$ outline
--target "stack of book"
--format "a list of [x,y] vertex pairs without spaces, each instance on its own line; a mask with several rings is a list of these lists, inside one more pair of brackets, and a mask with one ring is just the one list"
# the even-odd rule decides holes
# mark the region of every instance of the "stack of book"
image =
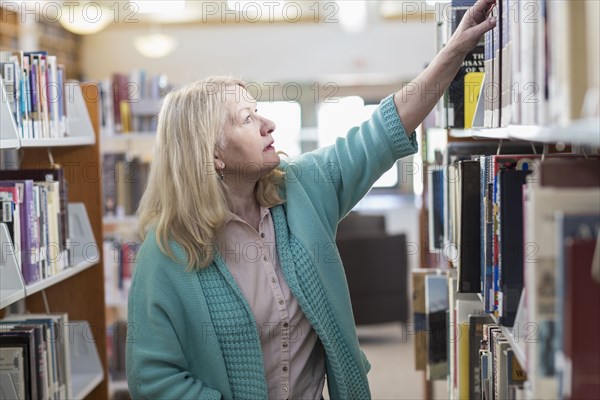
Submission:
[[[596,21],[590,15],[597,15],[600,10],[597,1],[497,0],[491,14],[497,19],[496,26],[484,35],[483,40],[466,58],[464,63],[437,107],[437,125],[445,128],[470,129],[476,113],[482,112],[483,117],[474,128],[498,128],[513,125],[546,125],[565,124],[584,117],[600,117],[600,86],[597,72],[600,68],[600,40]],[[452,0],[444,15],[438,16],[438,51],[444,46],[462,18],[466,9],[474,4],[475,0]]]
[[72,340],[72,334],[66,313],[59,314],[38,314],[12,315],[0,321],[0,376],[2,376],[2,391],[6,398],[27,399],[62,399],[73,398],[71,392],[71,377],[70,356]]
[[[457,276],[448,278],[449,325],[460,331],[460,341],[467,336],[461,325],[478,312],[471,306],[461,315],[460,300],[474,300],[463,297],[470,293],[480,303],[481,311],[493,318],[497,325],[509,329],[516,336],[526,336],[523,345],[528,375],[526,388],[537,398],[575,398],[572,394],[600,390],[600,385],[592,382],[591,375],[600,372],[600,346],[586,345],[584,351],[579,345],[586,336],[600,334],[600,324],[585,318],[594,309],[591,300],[600,299],[600,281],[595,278],[598,260],[593,262],[600,228],[600,158],[573,154],[556,154],[544,155],[526,152],[532,149],[530,145],[513,143],[503,148],[512,154],[493,155],[495,144],[451,143],[445,156],[444,203],[444,249],[456,249],[445,253]],[[448,348],[449,377],[460,393],[460,381],[451,365],[460,359],[461,344]],[[453,344],[456,332],[449,331],[445,337]],[[578,295],[584,287],[588,288],[583,296]],[[425,289],[425,305],[429,293]],[[429,317],[425,306],[425,321]]]
[[63,169],[57,168],[44,169],[4,170],[0,182],[1,222],[6,224],[26,286],[52,276],[70,266],[68,214],[67,181]]
[[68,136],[66,114],[67,102],[72,100],[69,93],[65,89],[66,78],[64,65],[58,63],[56,57],[44,51],[25,52],[21,51],[0,51],[0,74],[5,90],[2,101],[6,101],[13,115],[18,132],[22,139],[53,138]]
[[150,165],[148,161],[138,157],[129,158],[126,153],[105,153],[103,156],[102,174],[104,213],[105,216],[119,217],[130,216],[134,215],[138,207],[141,198],[145,189],[148,177]]
[[148,76],[144,70],[133,70],[130,74],[114,73],[111,79],[100,81],[101,119],[101,129],[102,135],[111,135],[132,132],[155,132],[157,122],[156,117],[158,113],[162,99],[172,88],[168,83],[167,78],[164,74]]
[[121,239],[116,238],[105,238],[103,243],[104,257],[105,301],[107,306],[121,307],[127,304],[127,299],[131,283],[131,279],[135,268],[135,259],[138,251],[141,245],[140,241],[129,241]]

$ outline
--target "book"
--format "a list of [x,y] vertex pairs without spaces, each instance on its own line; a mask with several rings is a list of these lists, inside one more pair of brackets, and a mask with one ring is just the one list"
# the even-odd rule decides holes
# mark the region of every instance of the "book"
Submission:
[[433,166],[431,165],[427,167],[429,179],[428,180],[428,214],[429,212],[428,219],[429,225],[428,229],[429,235],[429,251],[435,251],[443,248],[443,241],[444,209],[443,205],[444,179],[443,169],[439,166]]
[[412,302],[413,318],[415,337],[414,343],[415,357],[415,369],[425,371],[428,360],[427,337],[428,335],[426,318],[425,291],[425,276],[434,273],[434,271],[425,269],[411,270],[412,284]]
[[586,310],[593,313],[597,311],[596,306],[600,300],[600,283],[595,279],[591,278],[592,269],[600,266],[593,266],[594,254],[598,238],[592,239],[571,239],[566,242],[566,251],[569,286],[565,297],[564,344],[565,361],[568,366],[566,376],[566,383],[563,387],[565,398],[570,399],[596,399],[600,394],[600,383],[597,378],[600,374],[600,347],[597,338],[600,333],[600,321],[596,318],[591,318]]
[[448,290],[448,277],[441,275],[425,275],[425,296],[428,339],[428,355],[429,357],[426,372],[429,380],[433,380],[446,379],[448,372],[447,347],[447,330]]
[[48,359],[49,371],[48,375],[49,383],[49,393],[54,393],[54,398],[72,398],[70,373],[71,369],[70,360],[70,345],[72,342],[72,336],[71,327],[67,313],[54,313],[52,314],[16,314],[2,320],[2,324],[40,324],[45,326],[49,344],[48,355]]
[[500,194],[500,203],[499,212],[500,216],[499,255],[500,285],[499,302],[499,322],[505,326],[513,326],[523,285],[523,202],[522,187],[526,182],[526,177],[531,174],[531,170],[506,170],[499,170]]
[[21,227],[20,220],[20,214],[19,191],[18,187],[14,186],[10,187],[0,187],[0,199],[1,209],[0,222],[6,224],[12,243],[13,250],[15,251],[15,257],[20,271],[22,272],[22,259],[20,254],[21,244],[21,235],[20,231]]
[[38,399],[37,384],[37,366],[35,352],[36,346],[34,329],[24,329],[19,331],[0,330],[0,347],[8,347],[12,348],[17,346],[22,347],[24,356],[24,364],[25,399],[28,400]]
[[480,282],[480,233],[480,168],[479,161],[471,160],[459,162],[460,200],[459,238],[458,291],[464,293],[481,293]]
[[585,97],[589,86],[587,69],[588,65],[587,59],[588,53],[583,46],[587,40],[592,41],[592,38],[587,38],[586,19],[587,1],[547,1],[544,6],[548,13],[547,23],[553,28],[546,34],[550,34],[549,53],[551,66],[548,79],[549,93],[552,99],[550,106],[550,123],[564,124],[583,117],[582,113]]
[[[2,173],[3,179],[10,180],[32,180],[35,182],[56,182],[58,186],[55,194],[54,189],[48,191],[48,202],[57,212],[58,220],[55,228],[51,217],[48,221],[52,228],[56,237],[51,241],[59,245],[57,249],[55,246],[49,246],[51,252],[55,252],[48,261],[52,263],[58,270],[68,266],[69,256],[69,247],[67,243],[69,237],[68,230],[68,182],[63,168],[59,166],[52,168],[32,169],[4,170]],[[56,199],[56,205],[54,205],[54,199]],[[55,251],[50,248],[55,247]],[[53,184],[52,188],[56,187]]]
[[[588,338],[600,335],[600,324],[594,319],[589,318],[590,312],[594,313],[595,309],[594,305],[600,301],[600,283],[592,275],[593,263],[599,260],[593,260],[600,224],[600,214],[568,214],[556,212],[556,242],[559,250],[556,264],[558,280],[556,305],[557,309],[557,368],[560,394],[566,399],[593,398],[595,393],[600,393],[600,384],[596,384],[592,376],[597,376],[600,372],[600,347],[593,341],[588,343]],[[577,349],[575,356],[573,356],[573,349]]]
[[34,193],[33,192],[33,180],[10,181],[2,180],[0,186],[5,188],[14,187],[18,187],[19,201],[20,237],[20,247],[19,249],[23,276],[26,286],[41,280],[41,272],[39,264],[39,231],[38,222],[36,217]]
[[[475,48],[466,55],[461,67],[449,86],[448,91],[448,100],[447,104],[448,112],[448,127],[452,128],[463,129],[470,127],[472,123],[475,107],[480,90],[481,81],[484,70],[484,43],[482,40]],[[450,8],[451,18],[451,33],[455,31],[469,8],[475,4],[475,0],[452,0]],[[469,100],[467,103],[465,99]]]
[[0,376],[3,378],[0,382],[0,392],[2,392],[1,398],[6,399],[24,399],[26,387],[25,378],[25,356],[23,346],[7,347],[0,346]]
[[468,384],[469,390],[468,398],[473,399],[478,399],[482,398],[481,385],[482,387],[481,370],[482,366],[480,358],[480,352],[481,342],[483,338],[483,324],[493,324],[491,316],[483,314],[468,315],[469,323],[469,365]]
[[[455,328],[457,333],[456,342],[458,343],[457,362],[458,366],[457,371],[457,378],[458,398],[468,398],[470,393],[472,374],[472,370],[470,354],[471,349],[470,326],[470,321],[471,317],[484,314],[482,301],[475,295],[470,295],[470,299],[460,299],[456,300],[457,318]],[[479,347],[479,343],[477,343],[477,351]]]
[[33,331],[34,339],[34,347],[30,349],[34,352],[35,358],[35,364],[32,368],[34,379],[37,386],[37,392],[40,398],[45,399],[49,396],[48,392],[47,349],[47,337],[44,325],[32,324],[17,324],[7,323],[4,321],[0,321],[2,332],[8,331],[13,332],[25,332],[27,333]]

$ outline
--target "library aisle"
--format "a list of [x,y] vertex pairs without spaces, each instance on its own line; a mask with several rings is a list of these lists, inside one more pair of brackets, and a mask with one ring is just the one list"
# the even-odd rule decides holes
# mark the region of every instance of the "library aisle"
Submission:
[[[142,241],[138,211],[153,170],[160,111],[167,95],[185,85],[213,75],[241,78],[256,102],[255,112],[274,122],[273,145],[292,166],[296,157],[337,143],[371,118],[383,99],[404,87],[404,94],[417,94],[415,80],[439,54],[454,48],[452,36],[477,0],[389,1],[385,0],[279,1],[142,0],[122,2],[0,1],[0,399],[129,399],[125,350],[137,332],[128,319],[128,302]],[[396,161],[331,231],[335,230],[335,243],[329,243],[347,285],[359,343],[372,367],[368,375],[372,399],[570,400],[600,399],[600,320],[596,317],[600,291],[600,0],[487,0],[496,25],[481,37],[431,111],[416,130],[417,153]],[[385,148],[377,155],[370,146],[364,149],[368,161],[384,159]],[[319,342],[330,352],[339,350],[324,333]],[[342,161],[326,167],[335,174]],[[310,260],[321,266],[317,250]]]

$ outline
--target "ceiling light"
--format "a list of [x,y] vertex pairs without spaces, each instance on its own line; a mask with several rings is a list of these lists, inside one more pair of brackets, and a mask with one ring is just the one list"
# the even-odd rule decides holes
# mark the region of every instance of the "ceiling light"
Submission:
[[146,57],[151,58],[161,58],[168,55],[176,48],[178,43],[176,39],[168,35],[161,33],[149,33],[151,34],[142,35],[135,37],[133,43],[136,50]]
[[365,29],[367,22],[367,2],[364,0],[355,0],[349,1],[347,0],[337,1],[339,9],[339,21],[344,30],[350,33],[357,33],[362,31]]
[[101,2],[91,1],[83,1],[81,2],[72,2],[60,15],[59,23],[66,29],[71,32],[82,35],[94,34],[99,32],[108,26],[112,20],[112,11],[101,5]]
[[137,12],[141,14],[164,13],[173,13],[180,12],[184,10],[186,4],[186,0],[172,0],[168,1],[148,0],[139,0],[134,2],[138,8]]

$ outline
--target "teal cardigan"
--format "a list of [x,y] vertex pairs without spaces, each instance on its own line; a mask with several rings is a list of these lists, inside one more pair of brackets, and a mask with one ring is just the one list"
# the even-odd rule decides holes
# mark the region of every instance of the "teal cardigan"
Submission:
[[[370,189],[373,183],[399,159],[417,151],[415,133],[407,137],[391,95],[381,102],[371,119],[350,130],[346,138],[339,138],[334,145],[307,153],[290,162],[282,161],[280,166],[287,173],[283,189],[286,202],[271,209],[275,228],[276,246],[284,276],[293,294],[318,335],[325,349],[328,390],[332,399],[370,399],[367,375],[370,366],[359,346],[344,269],[334,242],[338,223]],[[171,259],[161,252],[151,230],[140,249],[129,295],[127,349],[126,353],[128,383],[133,399],[267,399],[267,392],[259,334],[247,301],[218,253],[211,265],[197,272],[185,272],[185,263]],[[170,244],[179,261],[184,259],[182,248],[175,243]]]

